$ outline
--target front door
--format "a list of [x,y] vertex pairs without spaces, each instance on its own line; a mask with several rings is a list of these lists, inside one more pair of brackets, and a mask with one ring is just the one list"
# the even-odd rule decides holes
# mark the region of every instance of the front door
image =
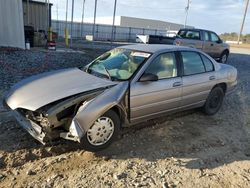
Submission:
[[130,91],[130,96],[131,122],[138,122],[142,120],[150,119],[158,116],[163,113],[176,110],[180,107],[181,93],[182,82],[181,77],[177,76],[180,74],[177,71],[177,63],[174,52],[167,52],[169,53],[164,53],[155,58],[146,69],[145,73],[149,74],[153,74],[158,76],[158,81],[150,81],[144,82],[138,81],[132,84]]
[[212,57],[215,58],[219,58],[221,54],[221,49],[220,51],[221,45],[221,43],[219,38],[215,33],[206,31],[204,33],[204,39],[205,37],[204,43],[204,47],[203,51],[208,54]]

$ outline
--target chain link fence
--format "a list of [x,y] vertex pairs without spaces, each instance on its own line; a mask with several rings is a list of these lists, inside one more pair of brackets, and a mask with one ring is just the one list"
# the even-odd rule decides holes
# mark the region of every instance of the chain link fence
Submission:
[[[143,28],[125,27],[118,26],[114,26],[114,41],[123,42],[135,42],[136,38],[136,35],[140,34],[141,35],[166,35],[167,31],[168,30],[147,29]],[[83,24],[75,22],[72,25],[72,33],[70,33],[70,22],[67,23],[69,34],[71,37],[72,35],[72,39],[80,39],[84,38],[85,40],[86,35],[92,35],[93,24],[89,23],[83,23]],[[112,25],[96,24],[95,27],[95,35],[94,33],[95,40],[102,41],[109,41],[111,40],[112,30]],[[59,37],[64,37],[64,33],[66,26],[66,22],[64,21],[60,21],[52,20],[52,27],[54,32],[57,32]]]

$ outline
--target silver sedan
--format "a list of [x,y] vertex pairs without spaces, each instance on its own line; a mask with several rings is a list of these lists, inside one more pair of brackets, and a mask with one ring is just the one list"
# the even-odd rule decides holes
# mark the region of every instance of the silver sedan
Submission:
[[116,48],[102,55],[81,69],[77,68],[64,69],[40,74],[25,79],[13,86],[5,98],[6,107],[12,109],[14,114],[21,126],[27,130],[32,136],[44,144],[49,141],[58,138],[62,138],[82,143],[87,150],[96,151],[100,150],[108,146],[117,136],[121,128],[128,127],[144,121],[168,114],[193,108],[201,107],[205,114],[212,115],[218,112],[223,102],[224,96],[233,91],[237,83],[237,70],[232,66],[223,64],[219,64],[206,54],[198,50],[186,47],[162,45],[129,45]]

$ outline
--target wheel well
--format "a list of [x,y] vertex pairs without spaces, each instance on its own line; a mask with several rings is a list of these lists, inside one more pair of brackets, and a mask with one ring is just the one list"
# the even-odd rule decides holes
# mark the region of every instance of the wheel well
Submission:
[[121,113],[119,107],[115,106],[113,107],[109,110],[113,110],[116,114],[117,112],[117,114],[121,119]]
[[222,53],[222,54],[225,53],[229,54],[229,50],[227,49],[225,49]]
[[119,117],[121,121],[121,125],[126,122],[127,122],[127,118],[126,120],[127,117],[126,112],[124,112],[119,106],[115,106],[113,107],[109,110],[113,110],[116,114],[117,112],[117,114]]
[[225,94],[227,90],[227,86],[226,83],[218,83],[220,84],[216,84],[213,88],[217,87],[221,87],[223,90],[224,94]]

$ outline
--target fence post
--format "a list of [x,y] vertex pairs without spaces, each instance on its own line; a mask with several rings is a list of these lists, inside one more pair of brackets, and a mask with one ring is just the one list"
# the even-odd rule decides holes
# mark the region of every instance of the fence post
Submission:
[[130,43],[131,39],[131,27],[129,27],[129,39],[128,39]]
[[157,35],[157,29],[155,29],[155,35]]
[[95,30],[96,34],[96,38],[98,41],[99,36],[98,35],[99,30],[98,32],[99,26],[100,25],[96,24],[96,32]]
[[145,31],[144,27],[143,30],[143,36],[145,32]]

